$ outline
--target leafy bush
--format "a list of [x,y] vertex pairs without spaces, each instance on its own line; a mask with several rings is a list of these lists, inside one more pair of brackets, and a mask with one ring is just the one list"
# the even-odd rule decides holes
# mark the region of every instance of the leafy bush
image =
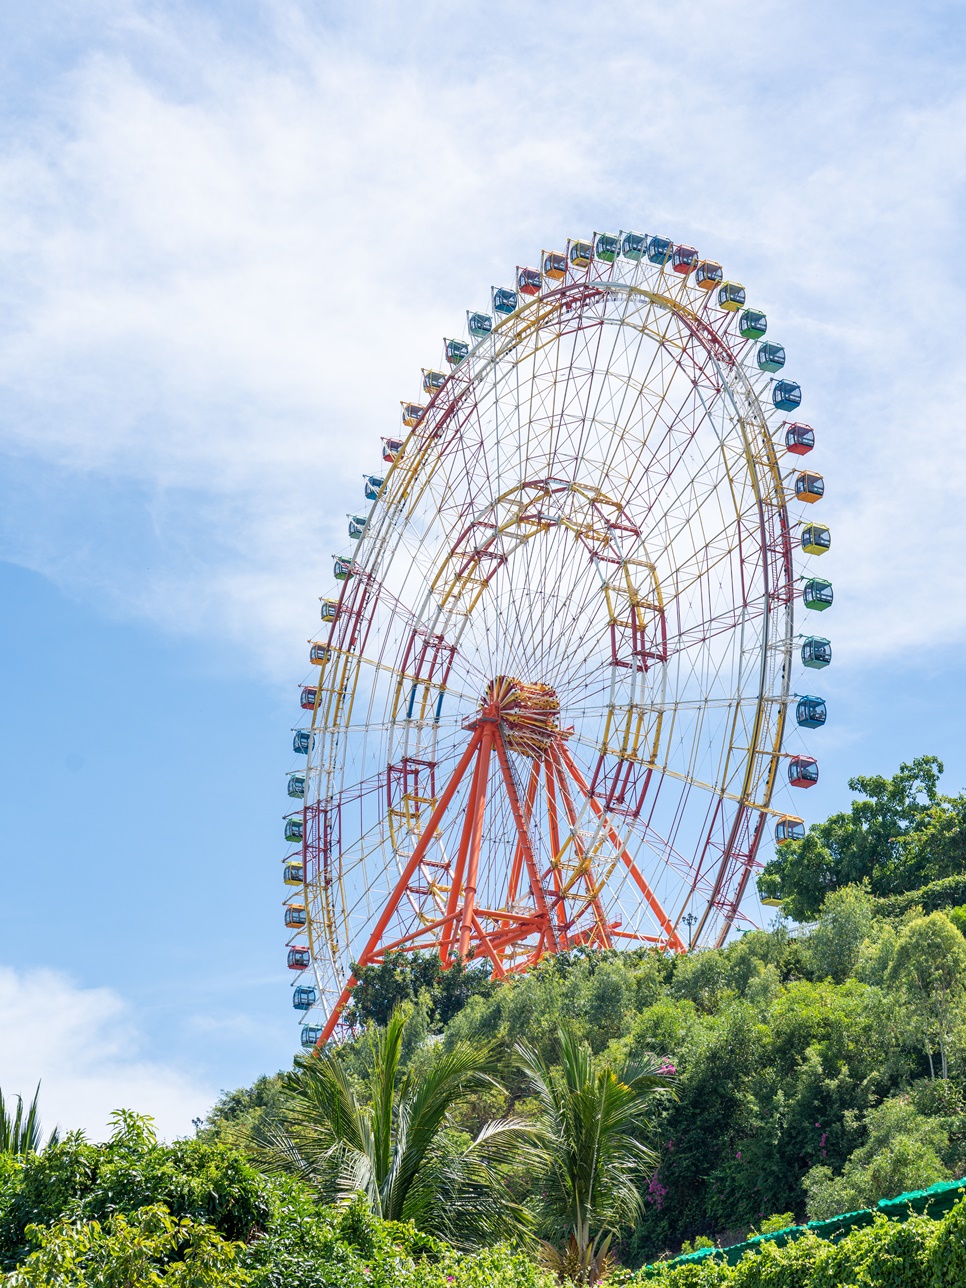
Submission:
[[268,1219],[270,1211],[269,1185],[239,1153],[224,1146],[191,1139],[164,1146],[156,1142],[148,1120],[123,1111],[114,1117],[114,1131],[107,1145],[89,1144],[80,1133],[72,1133],[40,1154],[30,1154],[7,1172],[0,1208],[0,1262],[9,1270],[30,1250],[25,1230],[29,1225],[50,1226],[62,1219],[107,1222],[116,1212],[131,1213],[150,1206],[163,1205],[175,1219],[187,1218],[211,1226],[227,1240],[245,1240]]

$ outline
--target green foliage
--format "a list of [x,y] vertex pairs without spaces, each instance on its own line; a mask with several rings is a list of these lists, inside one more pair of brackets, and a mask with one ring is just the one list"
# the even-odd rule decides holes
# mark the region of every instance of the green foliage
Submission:
[[921,1114],[907,1097],[900,1097],[885,1101],[864,1115],[866,1141],[850,1155],[840,1176],[836,1177],[827,1166],[816,1166],[804,1177],[808,1215],[811,1220],[822,1220],[840,1213],[873,1207],[880,1199],[928,1186],[949,1176],[939,1156],[948,1138],[941,1122]]
[[363,1026],[370,1024],[385,1027],[396,1010],[405,1003],[415,1003],[425,996],[430,1032],[438,1032],[474,997],[490,997],[494,989],[488,962],[475,962],[470,965],[458,960],[445,970],[437,954],[389,952],[379,964],[352,968],[358,982],[346,1013],[347,1023]]
[[872,895],[887,896],[911,890],[941,878],[962,875],[966,869],[966,797],[940,797],[937,784],[944,767],[935,756],[922,756],[902,765],[891,779],[876,775],[851,778],[848,788],[864,797],[853,802],[849,812],[833,815],[823,823],[812,825],[804,841],[785,844],[764,870],[758,882],[762,895],[781,898],[786,912],[799,922],[816,918],[828,894],[839,887],[868,881]]
[[545,1236],[545,1259],[561,1278],[594,1283],[609,1269],[609,1239],[638,1215],[642,1204],[641,1183],[653,1172],[657,1158],[642,1140],[648,1129],[644,1113],[656,1092],[671,1085],[668,1077],[659,1073],[656,1061],[645,1067],[627,1065],[619,1069],[594,1061],[589,1046],[577,1042],[565,1028],[560,1035],[560,1068],[552,1068],[531,1048],[521,1045],[517,1049],[530,1090],[540,1106],[542,1130],[534,1150],[539,1161],[538,1192],[534,1199],[541,1233]]
[[244,1288],[251,1280],[241,1264],[242,1244],[226,1241],[211,1227],[186,1218],[176,1221],[162,1204],[140,1208],[130,1219],[118,1211],[103,1225],[96,1221],[62,1220],[50,1227],[31,1225],[26,1233],[38,1246],[6,1280],[10,1288],[110,1288],[152,1288],[156,1285],[174,1288]]
[[861,886],[851,885],[831,892],[824,901],[818,924],[807,940],[808,958],[814,977],[820,979],[830,978],[837,983],[842,983],[855,971],[864,945],[870,934],[873,924],[871,901],[865,889]]
[[0,1264],[9,1269],[25,1256],[28,1225],[50,1226],[62,1219],[107,1222],[117,1212],[132,1213],[146,1207],[164,1205],[176,1219],[189,1218],[199,1224],[211,1224],[226,1240],[247,1240],[268,1218],[270,1207],[267,1183],[235,1150],[190,1139],[163,1146],[156,1142],[149,1121],[124,1111],[115,1116],[112,1138],[104,1145],[89,1144],[77,1131],[40,1153],[25,1156],[7,1176],[0,1205]]
[[474,1139],[460,1139],[449,1129],[452,1112],[463,1102],[491,1084],[497,1054],[490,1047],[463,1041],[444,1049],[437,1044],[428,1057],[403,1069],[401,1062],[406,1016],[400,1007],[385,1028],[371,1030],[366,1038],[372,1060],[367,1078],[359,1085],[342,1059],[331,1050],[301,1058],[285,1085],[284,1128],[267,1132],[257,1139],[262,1166],[310,1180],[324,1199],[345,1205],[361,1192],[373,1214],[391,1221],[412,1221],[417,1228],[467,1246],[495,1241],[502,1236],[524,1233],[529,1222],[526,1210],[513,1201],[504,1182],[504,1169],[532,1133],[529,1123],[514,1117],[486,1122]]
[[913,910],[927,912],[945,910],[949,916],[952,910],[962,911],[960,905],[966,905],[966,871],[917,887],[907,892],[874,900],[874,911],[877,916],[892,918],[897,918]]
[[921,1041],[929,1059],[930,1073],[934,1072],[933,1052],[939,1049],[942,1078],[947,1076],[950,1045],[955,1031],[962,1021],[961,1005],[966,989],[966,940],[943,914],[937,912],[910,922],[903,931],[885,981],[900,993],[906,1004],[911,1028]]
[[244,1140],[256,1130],[268,1128],[270,1124],[277,1124],[281,1117],[281,1095],[285,1074],[281,1072],[274,1075],[263,1075],[249,1088],[242,1088],[222,1093],[202,1124],[197,1124],[199,1138],[211,1141],[220,1141],[229,1144]]
[[[39,1082],[32,1100],[25,1108],[22,1096],[16,1095],[16,1108],[8,1107],[3,1094],[0,1090],[0,1154],[20,1156],[30,1152],[39,1152],[43,1147],[43,1136],[38,1107]],[[46,1144],[55,1144],[60,1136],[55,1128]]]

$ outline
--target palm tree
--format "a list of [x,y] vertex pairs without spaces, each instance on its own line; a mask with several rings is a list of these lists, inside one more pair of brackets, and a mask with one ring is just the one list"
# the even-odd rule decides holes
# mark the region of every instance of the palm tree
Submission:
[[[0,1090],[0,1152],[20,1156],[32,1152],[40,1152],[44,1146],[38,1107],[39,1081],[33,1099],[25,1110],[22,1096],[16,1096],[16,1109],[9,1109]],[[59,1138],[58,1130],[54,1128],[47,1142],[47,1147],[56,1144]]]
[[406,1014],[397,1008],[386,1027],[370,1033],[371,1057],[367,1080],[360,1086],[334,1050],[300,1058],[283,1091],[283,1126],[268,1126],[255,1141],[261,1163],[271,1168],[293,1172],[314,1184],[325,1201],[344,1205],[363,1193],[373,1214],[387,1220],[412,1221],[420,1229],[466,1248],[526,1234],[532,1221],[524,1207],[511,1199],[504,1182],[505,1167],[533,1137],[532,1125],[511,1116],[486,1123],[469,1146],[451,1130],[452,1112],[482,1089],[498,1086],[491,1074],[497,1058],[493,1048],[458,1041],[447,1051],[438,1045],[428,1057],[403,1070],[401,1056]]
[[658,1159],[642,1140],[648,1126],[644,1113],[653,1093],[670,1085],[670,1078],[659,1071],[656,1063],[646,1067],[629,1064],[619,1070],[595,1062],[587,1044],[579,1044],[568,1031],[560,1031],[561,1059],[559,1068],[550,1068],[533,1049],[520,1044],[516,1049],[530,1089],[540,1105],[543,1130],[534,1144],[542,1162],[537,1209],[539,1227],[545,1234],[553,1231],[557,1238],[542,1245],[542,1260],[563,1279],[595,1284],[617,1265],[609,1246],[620,1226],[633,1221],[641,1213],[641,1182],[653,1174]]

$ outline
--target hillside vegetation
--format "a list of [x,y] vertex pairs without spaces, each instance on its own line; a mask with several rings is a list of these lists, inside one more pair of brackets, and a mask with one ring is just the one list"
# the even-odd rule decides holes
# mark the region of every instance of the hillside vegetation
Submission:
[[[772,928],[739,935],[726,947],[677,957],[652,950],[567,953],[496,986],[475,962],[443,972],[435,959],[396,955],[363,972],[352,1003],[357,1039],[222,1097],[194,1139],[159,1145],[146,1120],[120,1112],[108,1143],[95,1145],[73,1132],[44,1145],[35,1114],[0,1112],[0,1258],[11,1285],[167,1283],[313,1288],[317,1285],[511,1286],[545,1288],[558,1280],[652,1275],[638,1267],[702,1244],[732,1245],[753,1231],[828,1217],[966,1173],[966,871],[962,799],[939,795],[939,762],[924,756],[889,779],[855,779],[861,799],[776,855],[759,880],[804,926],[780,915]],[[931,1285],[966,1283],[966,1213],[957,1208],[942,1221],[880,1222],[832,1247],[811,1235],[729,1267],[707,1264],[660,1272],[661,1286],[832,1285],[861,1264],[864,1284]]]

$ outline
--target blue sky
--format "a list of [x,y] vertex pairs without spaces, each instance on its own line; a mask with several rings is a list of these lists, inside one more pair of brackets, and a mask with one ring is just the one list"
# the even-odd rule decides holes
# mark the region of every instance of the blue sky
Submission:
[[0,907],[0,1087],[18,1091],[43,1077],[49,1117],[98,1130],[116,1103],[154,1110],[167,1134],[185,1130],[217,1092],[287,1063],[296,1037],[282,952],[279,830],[297,687],[345,521],[398,409],[463,313],[541,247],[612,226],[662,233],[721,261],[766,310],[817,431],[834,547],[821,566],[836,584],[836,607],[820,620],[836,647],[835,666],[820,675],[831,723],[813,737],[823,779],[806,801],[811,819],[848,802],[847,779],[931,750],[947,761],[947,791],[966,785],[962,732],[966,619],[963,303],[964,32],[960,5],[699,3],[517,4],[124,3],[6,4],[0,18],[0,580],[4,690],[2,802],[6,897]]

